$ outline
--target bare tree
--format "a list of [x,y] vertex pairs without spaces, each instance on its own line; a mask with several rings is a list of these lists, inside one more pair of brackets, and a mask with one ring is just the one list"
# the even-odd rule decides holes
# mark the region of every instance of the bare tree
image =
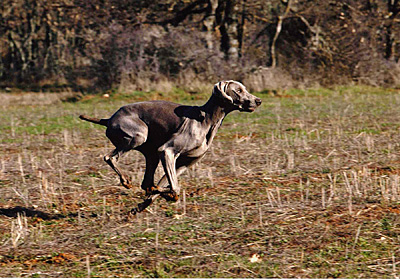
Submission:
[[203,78],[242,76],[260,67],[279,68],[286,71],[296,80],[301,81],[312,73],[318,73],[318,78],[328,83],[337,81],[339,77],[364,82],[374,80],[375,84],[391,83],[392,70],[400,58],[400,0],[355,0],[333,1],[295,0],[156,0],[152,1],[132,0],[61,0],[57,1],[37,0],[4,0],[0,8],[0,85],[37,84],[78,84],[79,80],[86,79],[91,86],[103,89],[117,86],[123,78],[132,77],[133,82],[143,76],[156,80],[162,78],[175,79],[187,73]]
[[[385,39],[386,43],[385,50],[385,58],[388,60],[394,60],[395,58],[395,49],[397,42],[400,38],[396,38],[396,35],[394,31],[396,20],[400,12],[400,9],[399,0],[388,0],[387,3],[387,15],[385,16],[385,20],[384,24],[386,31]],[[398,26],[398,22],[397,20],[397,24]]]
[[276,46],[276,42],[282,29],[282,24],[284,20],[288,15],[290,11],[291,7],[291,0],[286,0],[288,1],[283,1],[286,7],[284,12],[283,15],[278,16],[277,21],[275,34],[272,40],[271,46],[270,49],[271,61],[272,59],[271,67],[274,68],[276,67],[276,52],[275,50]]

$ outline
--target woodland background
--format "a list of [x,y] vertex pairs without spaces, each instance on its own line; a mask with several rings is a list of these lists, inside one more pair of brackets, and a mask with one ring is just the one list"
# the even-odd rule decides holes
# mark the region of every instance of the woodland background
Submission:
[[241,80],[252,90],[271,88],[357,83],[379,86],[396,87],[400,85],[400,24],[399,19],[400,5],[398,0],[350,0],[342,1],[286,0],[184,0],[180,1],[160,0],[145,1],[141,0],[60,0],[56,1],[40,0],[2,0],[0,7],[0,85],[3,89],[17,87],[32,90],[53,90],[57,88],[96,92],[112,89],[123,90],[167,90],[173,86],[195,91],[205,83],[215,82],[225,78]]

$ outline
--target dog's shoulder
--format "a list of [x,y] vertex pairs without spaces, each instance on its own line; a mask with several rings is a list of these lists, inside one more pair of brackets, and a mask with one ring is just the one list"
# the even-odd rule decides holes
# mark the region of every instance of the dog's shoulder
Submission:
[[186,118],[195,120],[199,122],[202,122],[205,118],[205,112],[200,109],[200,107],[196,106],[187,106],[181,105],[181,106],[176,107],[174,111],[177,116],[182,118]]

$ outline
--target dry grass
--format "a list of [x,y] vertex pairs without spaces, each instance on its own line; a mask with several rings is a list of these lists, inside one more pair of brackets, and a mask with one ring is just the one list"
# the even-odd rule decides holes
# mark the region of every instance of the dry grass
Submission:
[[[345,88],[281,92],[278,96],[260,95],[265,103],[253,114],[235,113],[227,117],[214,142],[212,149],[203,160],[180,178],[184,191],[180,201],[174,204],[159,200],[148,211],[133,218],[126,214],[140,199],[140,189],[129,191],[120,187],[116,176],[101,158],[112,147],[105,137],[103,128],[79,121],[77,115],[84,112],[90,115],[107,116],[132,97],[115,95],[108,99],[94,98],[76,103],[58,103],[51,105],[4,105],[0,117],[0,276],[43,277],[271,277],[367,277],[394,276],[399,273],[400,245],[400,206],[399,113],[400,95],[396,92],[382,89],[353,87]],[[144,171],[143,157],[132,151],[122,161],[122,168],[128,171],[138,186]]]

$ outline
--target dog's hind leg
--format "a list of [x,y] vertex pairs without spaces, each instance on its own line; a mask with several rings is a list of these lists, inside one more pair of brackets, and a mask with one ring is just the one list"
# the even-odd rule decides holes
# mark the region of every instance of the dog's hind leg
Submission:
[[118,175],[120,179],[121,184],[126,188],[128,189],[132,188],[132,185],[130,180],[120,169],[117,164],[117,162],[120,157],[125,152],[122,150],[114,149],[114,150],[105,156],[104,155],[104,160]]
[[141,145],[146,141],[147,137],[147,126],[143,125],[139,119],[137,119],[136,122],[130,123],[121,123],[117,125],[110,125],[107,129],[106,134],[116,148],[114,150],[104,157],[105,162],[117,173],[123,186],[129,189],[133,187],[129,179],[119,168],[117,164],[118,159],[126,152],[137,147]]
[[158,152],[147,151],[149,152],[141,152],[144,154],[146,161],[146,167],[144,177],[141,186],[142,189],[146,191],[146,195],[150,195],[156,188],[154,184],[154,178],[155,172],[159,163],[160,159],[157,153]]

